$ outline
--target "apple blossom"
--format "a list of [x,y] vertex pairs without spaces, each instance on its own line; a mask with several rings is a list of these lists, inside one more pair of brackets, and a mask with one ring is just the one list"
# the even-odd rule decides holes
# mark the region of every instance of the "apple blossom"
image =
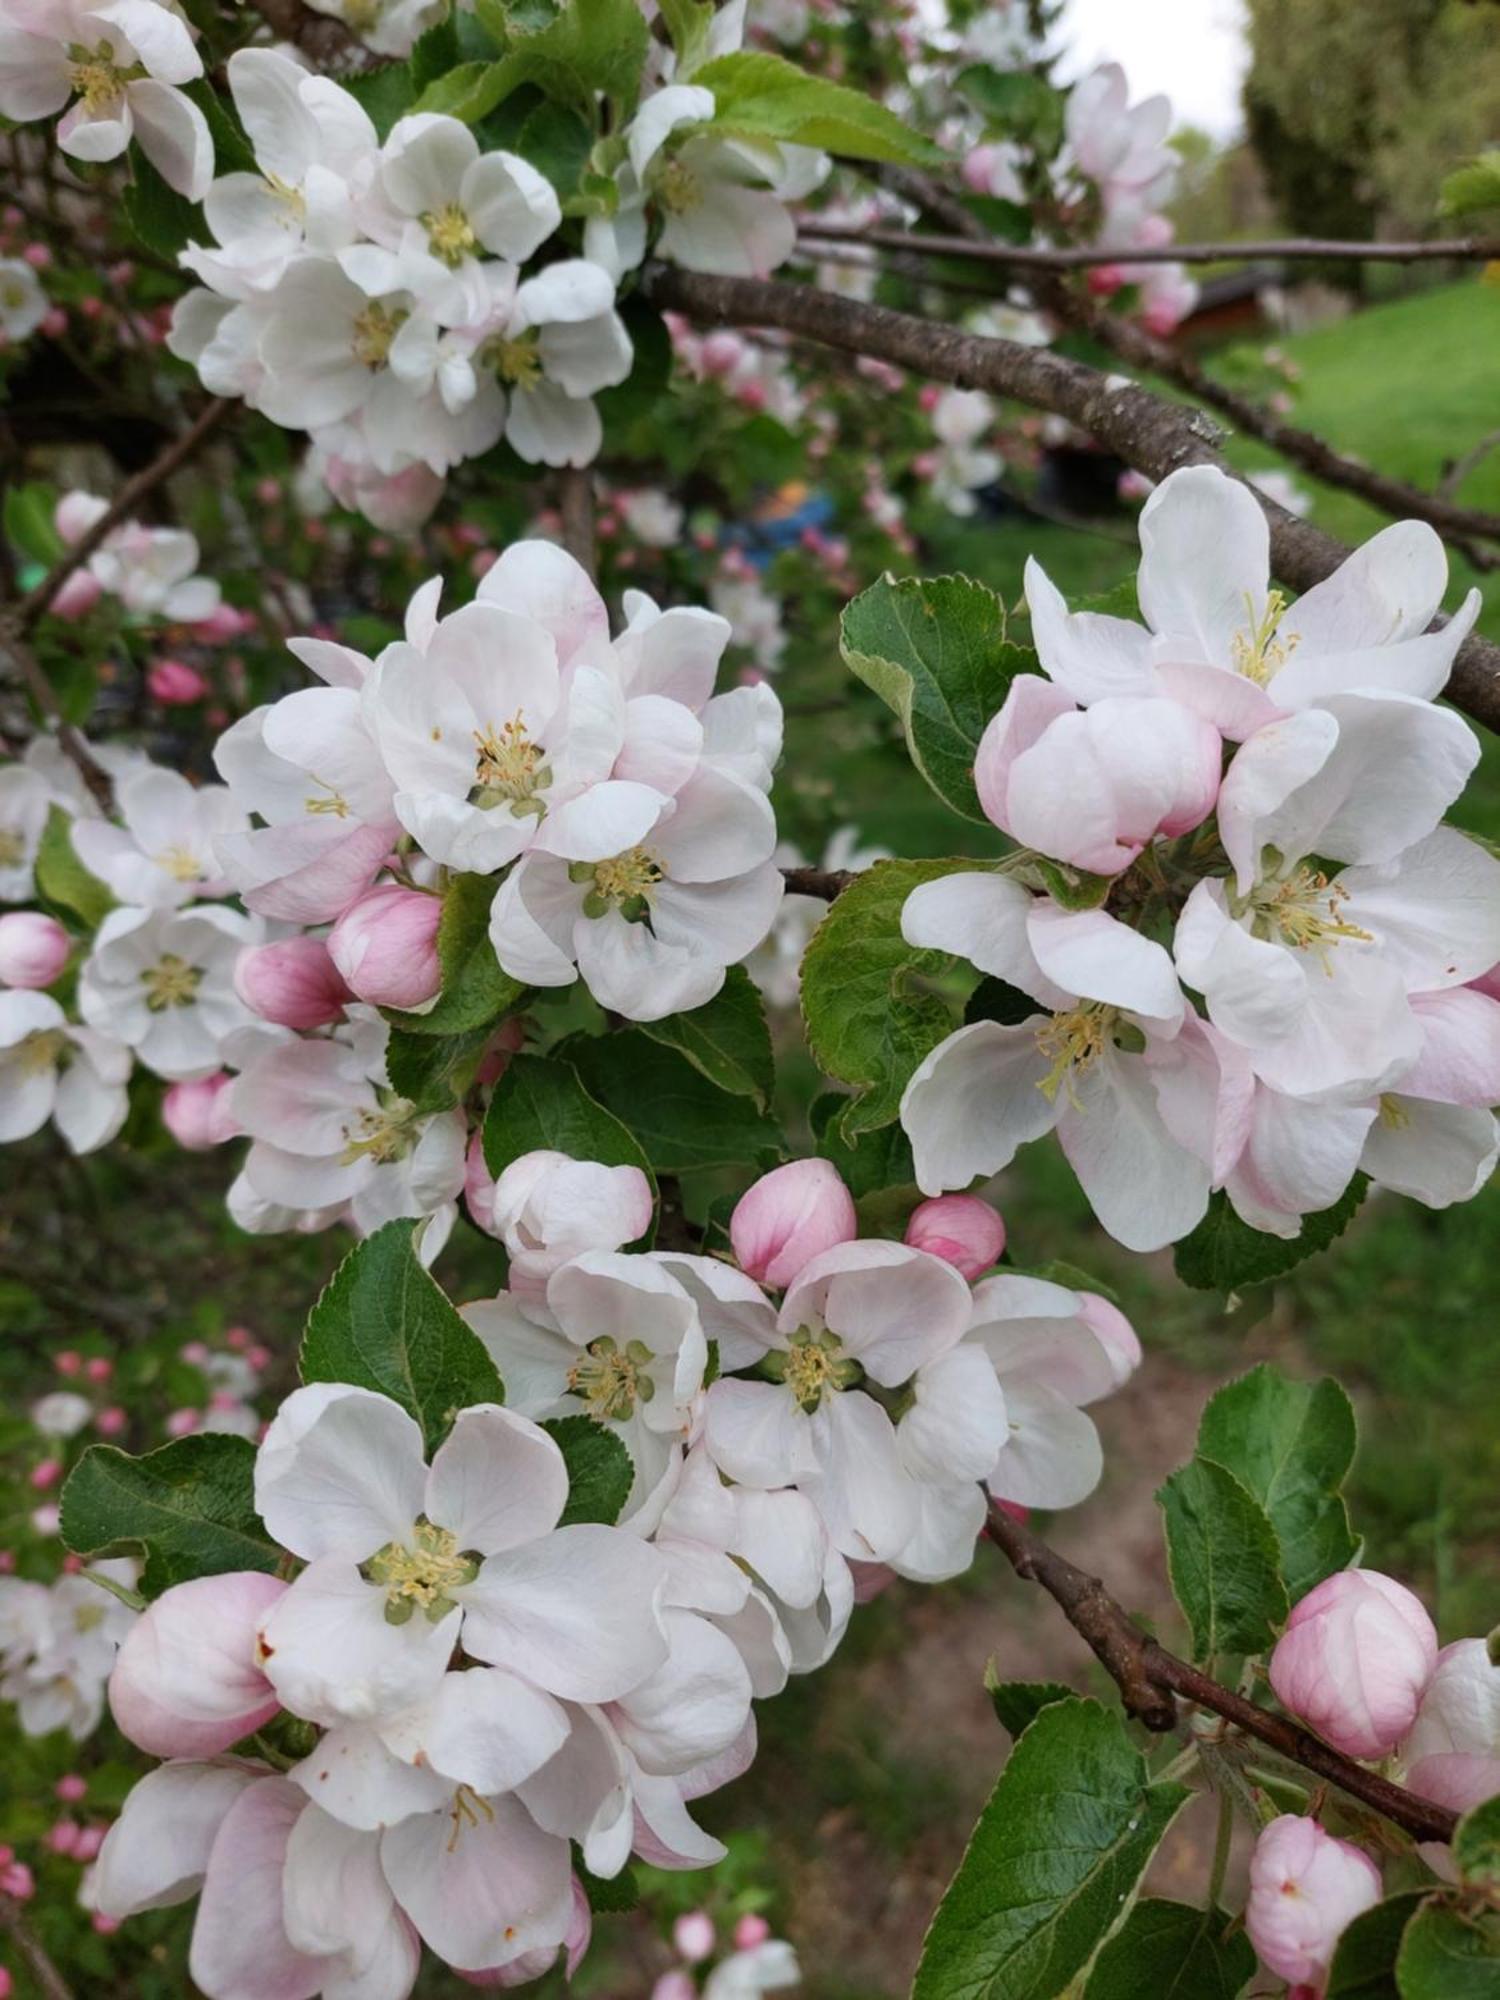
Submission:
[[180,1146],[189,1151],[207,1151],[240,1135],[242,1130],[233,1117],[227,1097],[234,1081],[230,1072],[222,1069],[207,1076],[175,1082],[164,1092],[162,1102],[162,1121]]
[[798,1984],[803,1976],[794,1948],[784,1940],[768,1938],[736,1951],[711,1970],[702,1991],[704,2000],[757,2000],[764,1994],[783,1991]]
[[0,915],[0,984],[18,989],[39,990],[50,986],[61,974],[71,953],[71,939],[56,919],[36,911],[17,911]]
[[33,1425],[45,1438],[66,1439],[76,1435],[91,1419],[94,1410],[87,1398],[70,1391],[60,1390],[43,1397],[31,1407],[30,1416]]
[[435,942],[443,906],[439,897],[388,883],[367,891],[344,911],[328,935],[327,952],[334,966],[356,996],[372,1005],[419,1010],[435,1000],[443,979]]
[[174,1586],[146,1608],[127,1633],[110,1676],[109,1701],[116,1722],[131,1741],[159,1756],[212,1757],[259,1729],[279,1711],[280,1701],[256,1661],[256,1635],[260,1621],[288,1588],[285,1582],[257,1571],[208,1575]]
[[164,767],[147,766],[133,772],[116,787],[116,804],[122,826],[102,818],[78,818],[71,827],[73,847],[83,865],[103,882],[121,903],[157,909],[175,908],[198,899],[221,897],[231,892],[216,855],[219,840],[247,831],[248,819],[227,787],[220,785],[193,786],[182,774]]
[[[200,548],[195,536],[185,530],[148,527],[131,519],[110,530],[101,546],[89,557],[89,569],[104,591],[117,598],[126,612],[138,618],[193,624],[212,615],[220,604],[218,583],[197,574]],[[100,500],[95,504],[102,515],[106,503]]]
[[131,1050],[113,1034],[71,1024],[55,999],[39,991],[0,991],[0,1144],[29,1136],[51,1119],[75,1154],[95,1151],[119,1133],[128,1111],[127,1085],[132,1066]]
[[137,1614],[89,1576],[96,1573],[127,1589],[135,1583],[136,1565],[112,1559],[61,1577],[48,1587],[0,1576],[0,1698],[15,1702],[22,1732],[38,1737],[64,1727],[76,1742],[92,1734],[103,1714],[106,1683],[118,1650]]
[[805,1265],[823,1252],[853,1240],[858,1232],[853,1200],[834,1166],[823,1160],[811,1159],[790,1162],[760,1177],[740,1199],[730,1218],[730,1237],[737,1263],[752,1280],[779,1290],[793,1283]]
[[1290,711],[1323,706],[1331,695],[1385,690],[1428,701],[1440,690],[1479,611],[1479,593],[1471,591],[1459,611],[1439,632],[1426,631],[1447,587],[1447,556],[1435,532],[1423,522],[1399,522],[1383,530],[1293,604],[1269,584],[1269,530],[1261,507],[1247,487],[1211,466],[1175,471],[1152,492],[1141,514],[1138,589],[1144,625],[1094,612],[1071,613],[1034,559],[1026,565],[1026,592],[1038,654],[1046,674],[1084,706],[1106,697],[1164,694],[1195,708],[1232,740],[1241,740]]
[[300,1031],[340,1022],[353,995],[332,960],[327,943],[320,937],[302,935],[248,948],[239,956],[234,973],[236,991],[248,1007],[265,1021]]
[[554,1272],[585,1250],[615,1251],[647,1234],[654,1214],[651,1184],[641,1169],[630,1165],[606,1166],[542,1148],[522,1155],[507,1165],[482,1196],[477,1222],[504,1242],[510,1261],[510,1290],[542,1324],[548,1324],[545,1304],[547,1285]]
[[34,271],[23,260],[0,257],[0,334],[7,343],[18,343],[27,339],[41,326],[49,311],[49,300]]
[[931,410],[932,424],[939,448],[932,458],[929,475],[933,497],[958,517],[969,517],[977,511],[976,491],[995,482],[1004,470],[1004,459],[996,452],[981,445],[980,440],[993,431],[998,417],[993,402],[983,391],[949,388],[942,391]]
[[1270,1680],[1281,1703],[1349,1757],[1375,1759],[1386,1755],[1410,1729],[1438,1656],[1437,1635],[1425,1610],[1410,1590],[1377,1572],[1357,1568],[1333,1573],[1298,1602],[1269,1662]]
[[147,672],[147,688],[153,699],[163,706],[187,706],[202,700],[210,691],[210,683],[197,668],[179,660],[164,659],[154,662]]
[[242,947],[259,941],[257,920],[217,904],[199,904],[180,909],[115,908],[104,917],[79,974],[78,1003],[85,1022],[97,1032],[125,1043],[146,1067],[168,1080],[206,1075],[218,1068],[224,1040],[252,1018],[233,988],[234,965]]
[[10,6],[5,24],[5,61],[0,73],[0,113],[22,124],[65,111],[55,133],[60,150],[79,161],[109,161],[121,156],[134,136],[156,169],[177,193],[197,202],[205,194],[213,171],[214,145],[204,115],[179,87],[204,73],[187,20],[168,0],[46,0],[46,6]]
[[970,1195],[948,1195],[927,1199],[911,1212],[903,1240],[950,1263],[971,1282],[997,1262],[1005,1246],[1006,1234],[1002,1217],[989,1202]]
[[1483,1638],[1466,1638],[1443,1648],[1421,1697],[1413,1725],[1396,1752],[1403,1782],[1420,1794],[1462,1813],[1500,1793],[1500,1673]]
[[1290,1982],[1322,1987],[1339,1939],[1350,1922],[1381,1899],[1381,1876],[1376,1866],[1359,1848],[1326,1834],[1314,1819],[1287,1814],[1274,1819],[1259,1835],[1250,1864],[1250,1889],[1245,1914],[1246,1931],[1264,1967]]
[[417,39],[442,18],[440,0],[310,0],[314,11],[342,22],[374,53],[399,58],[408,55]]
[[34,864],[53,799],[52,789],[42,772],[24,763],[13,763],[0,768],[0,902],[17,903],[28,901],[35,893]]

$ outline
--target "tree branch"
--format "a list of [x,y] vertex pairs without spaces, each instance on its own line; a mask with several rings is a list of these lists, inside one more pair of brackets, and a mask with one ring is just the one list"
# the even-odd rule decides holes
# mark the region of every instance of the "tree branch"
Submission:
[[1057,271],[1103,267],[1260,260],[1359,261],[1409,263],[1440,260],[1488,262],[1500,260],[1500,238],[1470,237],[1429,241],[1365,242],[1298,238],[1235,242],[1173,244],[1124,250],[1090,246],[1044,248],[1004,244],[987,235],[982,240],[967,233],[939,234],[864,225],[840,225],[809,216],[798,218],[798,237],[811,240],[860,244],[930,256],[958,257],[1017,268]]
[[568,467],[561,470],[558,478],[559,502],[564,546],[591,578],[597,580],[597,548],[596,515],[592,474],[589,470]]
[[826,870],[812,866],[784,867],[781,872],[788,891],[832,902],[862,871],[842,870]]
[[22,1904],[7,1895],[0,1895],[0,1926],[9,1932],[20,1954],[26,1961],[39,1990],[46,2000],[73,2000],[72,1993],[25,1917]]
[[1215,1713],[1321,1779],[1334,1784],[1421,1841],[1450,1841],[1458,1816],[1346,1758],[1297,1724],[1250,1702],[1166,1650],[1144,1633],[1098,1580],[1071,1563],[992,1501],[989,1507],[988,1533],[1022,1579],[1038,1583],[1057,1603],[1119,1687],[1126,1712],[1160,1734],[1177,1725],[1177,1696]]
[[[971,334],[918,317],[782,281],[711,277],[653,263],[643,275],[643,289],[652,302],[701,322],[779,328],[841,351],[870,355],[929,378],[992,391],[1067,418],[1130,464],[1159,482],[1184,465],[1208,464],[1239,478],[1220,450],[1223,432],[1205,413],[1169,401],[1127,381],[1046,349]],[[1283,583],[1303,592],[1332,574],[1351,552],[1346,545],[1250,488],[1270,521],[1272,568]],[[1483,725],[1500,731],[1500,646],[1471,635],[1460,647],[1445,695]]]

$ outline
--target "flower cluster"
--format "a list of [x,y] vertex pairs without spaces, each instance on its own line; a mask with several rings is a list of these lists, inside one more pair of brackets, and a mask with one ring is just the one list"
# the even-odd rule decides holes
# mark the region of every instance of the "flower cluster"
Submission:
[[191,200],[202,200],[212,178],[214,150],[207,119],[181,86],[203,76],[203,65],[185,12],[171,0],[5,0],[0,7],[0,114],[21,124],[63,113],[55,132],[61,151],[82,163],[120,159],[133,137],[168,185]]
[[[826,1162],[793,1162],[754,1184],[731,1218],[737,1264],[685,1253],[620,1249],[650,1231],[653,1202],[644,1174],[548,1153],[522,1156],[491,1183],[477,1173],[470,1199],[510,1252],[510,1290],[462,1311],[505,1379],[507,1401],[461,1408],[429,1454],[420,1424],[386,1395],[337,1381],[314,1381],[288,1397],[258,1446],[255,1509],[289,1560],[277,1571],[209,1575],[172,1587],[145,1610],[125,1641],[109,1687],[113,1715],[133,1742],[170,1760],[136,1787],[101,1852],[91,1895],[115,1917],[200,1895],[190,1968],[210,2000],[240,1991],[249,1952],[303,1993],[361,1991],[378,1957],[391,1996],[411,1990],[422,1944],[459,1971],[510,1984],[582,1955],[590,1918],[568,1842],[597,1877],[616,1875],[632,1852],[662,1867],[697,1868],[723,1855],[689,1806],[745,1769],[755,1753],[753,1702],[830,1657],[856,1600],[895,1574],[934,1581],[967,1567],[990,1494],[1019,1505],[1073,1505],[1099,1478],[1100,1444],[1084,1406],[1119,1387],[1140,1354],[1129,1327],[1106,1301],[1006,1270],[987,1276],[1005,1234],[994,1211],[965,1198],[917,1211],[906,1242],[859,1239],[851,1196]],[[579,1517],[561,1440],[582,1420],[619,1440],[631,1482],[615,1525]],[[756,1993],[786,1982],[795,1961],[761,1933],[710,1976],[709,1993]]]
[[120,1646],[133,1626],[137,1615],[105,1585],[114,1584],[129,1592],[136,1581],[136,1566],[130,1561],[110,1560],[63,1575],[50,1585],[6,1575],[0,1576],[0,1699],[15,1703],[22,1732],[34,1737],[64,1728],[75,1741],[91,1735],[103,1716],[106,1687]]
[[902,914],[909,943],[956,953],[1015,990],[1008,1018],[979,1020],[949,1036],[914,1072],[901,1107],[923,1189],[936,1193],[1005,1167],[1021,1143],[1054,1129],[1102,1224],[1131,1249],[1150,1250],[1188,1234],[1218,1188],[1251,1228],[1290,1238],[1359,1174],[1436,1207],[1472,1197],[1495,1163],[1500,1074],[1500,1003],[1484,983],[1500,958],[1500,861],[1442,820],[1473,770],[1479,747],[1463,719],[1434,701],[1478,609],[1477,591],[1442,629],[1427,630],[1447,583],[1442,544],[1418,522],[1389,527],[1294,604],[1269,587],[1266,517],[1246,488],[1209,467],[1174,473],[1143,507],[1138,592],[1143,623],[1068,609],[1036,563],[1027,566],[1027,594],[1043,676],[1019,674],[980,742],[974,777],[986,815],[1024,849],[992,869],[952,875],[916,889]]
[[[1500,1793],[1500,1673],[1483,1638],[1462,1639],[1440,1650],[1435,1629],[1423,1605],[1405,1586],[1378,1572],[1356,1569],[1335,1572],[1298,1602],[1270,1660],[1270,1679],[1281,1703],[1347,1756],[1379,1764],[1412,1791],[1462,1814]],[[1359,1847],[1330,1835],[1313,1819],[1283,1814],[1262,1831],[1252,1861],[1245,1927],[1264,1966],[1301,1990],[1321,1993],[1342,1930],[1381,1898],[1381,1871]],[[1451,1877],[1452,1864],[1444,1849],[1429,1844],[1422,1853],[1438,1872]]]

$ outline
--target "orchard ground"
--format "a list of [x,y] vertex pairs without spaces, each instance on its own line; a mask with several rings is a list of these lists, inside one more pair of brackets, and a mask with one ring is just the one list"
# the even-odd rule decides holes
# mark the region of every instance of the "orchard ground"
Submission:
[[[1153,1491],[1190,1453],[1196,1421],[1211,1386],[1266,1358],[1299,1374],[1336,1373],[1357,1401],[1363,1437],[1350,1492],[1372,1561],[1418,1588],[1448,1638],[1493,1624],[1500,1559],[1500,1385],[1476,1335],[1500,1221],[1500,1188],[1443,1215],[1391,1197],[1370,1201],[1338,1251],[1234,1306],[1176,1284],[1167,1258],[1127,1257],[1097,1227],[1063,1162],[1046,1146],[1030,1148],[997,1188],[1018,1259],[1031,1266],[1066,1255],[1114,1283],[1147,1348],[1149,1366],[1098,1413],[1108,1467],[1100,1493],[1048,1531],[1066,1553],[1109,1547],[1111,1589],[1170,1639],[1175,1636]],[[793,1685],[761,1713],[762,1753],[749,1776],[707,1805],[704,1822],[731,1840],[733,1860],[714,1880],[679,1876],[669,1888],[680,1909],[754,1882],[772,1888],[776,1927],[805,1948],[807,2000],[864,2000],[907,1992],[925,1927],[1006,1749],[980,1678],[992,1653],[1006,1678],[1080,1678],[1083,1646],[1056,1613],[982,1549],[969,1576],[938,1591],[898,1585],[855,1618],[847,1643],[827,1671]],[[51,1382],[45,1356],[66,1344],[101,1353],[147,1336],[124,1366],[155,1370],[166,1408],[179,1400],[171,1356],[178,1344],[242,1321],[275,1351],[289,1388],[298,1326],[343,1239],[246,1240],[223,1218],[223,1158],[178,1154],[158,1129],[80,1171],[31,1147],[9,1156],[16,1187],[9,1236],[0,1237],[0,1455],[14,1465],[35,1439],[20,1412]],[[1418,485],[1435,487],[1447,463],[1500,421],[1492,359],[1500,343],[1500,290],[1477,282],[1433,290],[1280,344],[1304,371],[1295,420]],[[808,823],[822,823],[831,795],[868,840],[909,856],[951,851],[954,822],[916,777],[883,713],[849,693],[832,632],[798,630],[793,600],[790,659],[781,681]],[[1017,602],[1025,556],[1034,553],[1070,597],[1109,589],[1134,569],[1130,516],[1122,511],[1084,532],[1017,514],[959,523],[937,514],[914,523],[925,544],[912,571],[967,570]],[[53,1816],[51,1785],[75,1760],[66,1740],[9,1737],[0,1840],[31,1848]],[[605,1922],[574,1990],[586,2000],[643,1993],[662,1961],[629,1922]],[[1161,1892],[1196,1889],[1212,1827],[1189,1815],[1164,1847],[1150,1879]],[[1322,525],[1355,542],[1383,524],[1371,509],[1298,476]],[[168,1915],[132,1927],[160,1926],[163,1958],[130,1989],[142,2000],[182,1993],[181,1928]],[[44,1862],[32,1914],[39,1934],[77,1923],[66,1907],[77,1868]],[[1500,836],[1500,750],[1487,743],[1485,770],[1458,814],[1477,833]],[[494,1282],[484,1244],[467,1236],[444,1262],[455,1296],[478,1295]],[[812,1072],[787,1048],[780,1109],[791,1134],[803,1129]],[[1473,580],[1487,593],[1481,629],[1500,639],[1500,574],[1471,577],[1457,564],[1450,605]],[[115,1808],[134,1774],[125,1764],[90,1767],[92,1804]],[[1464,482],[1466,502],[1500,510],[1500,452]],[[17,1479],[3,1490],[16,1527],[37,1498]],[[471,1989],[431,1967],[419,1991],[455,1995]],[[66,1231],[89,1201],[87,1257]],[[798,835],[799,792],[779,795],[787,831]],[[1232,449],[1246,469],[1275,463],[1263,449]],[[110,1980],[109,1940],[97,1939],[100,1991]]]

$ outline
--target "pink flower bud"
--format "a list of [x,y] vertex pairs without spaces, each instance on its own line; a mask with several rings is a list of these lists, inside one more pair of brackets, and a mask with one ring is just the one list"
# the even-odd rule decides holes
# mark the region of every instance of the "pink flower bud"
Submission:
[[235,1079],[228,1071],[218,1071],[207,1077],[176,1082],[168,1087],[162,1101],[162,1120],[171,1135],[184,1150],[196,1151],[208,1150],[238,1135],[241,1129],[230,1114],[228,1092]]
[[101,1911],[93,1911],[90,1918],[91,1927],[99,1935],[108,1936],[118,1931],[122,1920],[107,1915]]
[[442,911],[439,898],[392,884],[367,891],[342,914],[328,938],[328,954],[356,996],[371,1004],[412,1010],[435,998],[441,987],[441,970],[436,949],[436,934]]
[[64,1803],[77,1803],[85,1797],[87,1792],[87,1782],[84,1777],[76,1773],[69,1773],[58,1779],[54,1787],[55,1796]]
[[1006,1233],[1002,1217],[990,1204],[975,1196],[954,1194],[929,1199],[918,1205],[909,1219],[904,1240],[909,1246],[929,1252],[954,1266],[966,1279],[973,1280],[997,1261],[1005,1245]]
[[108,503],[97,496],[75,488],[61,496],[54,509],[53,521],[56,532],[64,542],[71,546],[81,539],[108,510]]
[[0,1965],[0,2000],[11,2000],[14,1990],[11,1973],[4,1967]]
[[498,1238],[501,1233],[494,1220],[494,1178],[490,1175],[484,1157],[481,1132],[475,1131],[466,1154],[464,1190],[465,1204],[470,1218],[479,1229]]
[[55,1823],[44,1836],[44,1843],[51,1852],[63,1855],[73,1854],[75,1842],[84,1830],[74,1821],[64,1817]]
[[87,1863],[96,1858],[102,1846],[108,1829],[103,1826],[91,1825],[78,1829],[71,1850],[72,1858],[81,1863]]
[[819,1158],[789,1162],[758,1179],[737,1204],[730,1221],[731,1242],[740,1268],[756,1281],[777,1288],[786,1288],[813,1257],[858,1236],[853,1200],[833,1165]]
[[104,1382],[112,1377],[114,1364],[108,1357],[102,1356],[90,1357],[85,1366],[85,1374],[88,1380],[95,1382]]
[[226,1346],[236,1351],[243,1352],[252,1342],[253,1336],[249,1328],[238,1324],[227,1329],[224,1336]]
[[184,1407],[169,1413],[164,1421],[163,1428],[168,1438],[176,1438],[193,1433],[199,1428],[202,1413],[198,1410]]
[[38,911],[20,910],[0,916],[0,983],[13,988],[41,989],[50,985],[62,972],[71,950],[71,942],[66,931],[55,919]]
[[494,1084],[505,1073],[512,1055],[523,1050],[525,1043],[525,1025],[521,1016],[512,1016],[502,1023],[487,1043],[476,1072],[477,1082],[486,1085]]
[[1347,1756],[1372,1759],[1384,1756],[1410,1728],[1437,1661],[1438,1637],[1425,1609],[1409,1589],[1376,1571],[1352,1568],[1331,1575],[1298,1602],[1270,1660],[1269,1677],[1281,1703]]
[[692,1976],[683,1970],[675,1969],[664,1974],[656,1981],[651,1990],[650,2000],[697,2000],[697,1986]]
[[47,608],[49,614],[71,622],[83,619],[99,601],[103,593],[103,585],[88,569],[78,569],[70,575],[51,599]]
[[210,1351],[204,1342],[195,1340],[185,1343],[179,1350],[180,1358],[193,1365],[200,1365],[208,1360]]
[[17,1861],[11,1861],[0,1869],[0,1891],[18,1901],[28,1901],[34,1893],[35,1887],[33,1872],[27,1864]]
[[83,1368],[83,1357],[75,1350],[61,1350],[54,1358],[54,1366],[59,1373],[69,1378],[77,1376]]
[[138,1746],[161,1757],[213,1757],[275,1716],[281,1704],[257,1661],[257,1629],[270,1608],[288,1588],[287,1583],[259,1571],[245,1571],[203,1577],[173,1587],[146,1609],[123,1642],[109,1682],[110,1707],[121,1730]]
[[1112,263],[1091,267],[1088,272],[1086,281],[1090,292],[1099,297],[1107,298],[1112,296],[1122,288],[1125,282],[1125,274],[1120,265]]
[[700,351],[700,360],[704,374],[711,377],[728,375],[741,363],[748,351],[747,345],[741,336],[732,332],[720,331],[705,336]]
[[937,407],[943,393],[942,386],[936,383],[925,383],[919,391],[917,399],[919,409],[930,415]]
[[26,246],[22,252],[23,260],[35,270],[43,270],[49,268],[53,262],[53,254],[49,246],[43,243],[37,242]]
[[751,1950],[771,1937],[771,1927],[764,1917],[756,1913],[747,1913],[738,1919],[733,1929],[732,1940],[736,1950],[743,1951]]
[[199,670],[185,662],[173,659],[161,659],[152,664],[146,676],[148,690],[154,700],[165,706],[188,705],[201,700],[209,691],[209,683]]
[[127,1415],[125,1410],[118,1406],[110,1406],[99,1412],[95,1419],[95,1428],[102,1437],[114,1437],[119,1435],[125,1430],[127,1423]]
[[1112,1302],[1097,1294],[1080,1291],[1080,1316],[1095,1334],[1107,1351],[1114,1371],[1116,1387],[1120,1387],[1128,1380],[1143,1359],[1140,1341],[1128,1319]]
[[1330,1836],[1311,1818],[1283,1814],[1261,1832],[1250,1862],[1250,1891],[1245,1912],[1246,1931],[1263,1966],[1292,1984],[1304,1982],[1320,1989],[1341,1935],[1350,1922],[1381,1899],[1381,1876],[1372,1861],[1356,1847]]
[[330,956],[327,944],[317,937],[301,936],[246,949],[237,960],[233,981],[240,999],[264,1020],[301,1031],[337,1022],[353,996]]
[[60,1460],[48,1458],[38,1462],[33,1468],[30,1474],[30,1484],[35,1491],[46,1491],[56,1484],[63,1470]]
[[672,1940],[678,1955],[688,1964],[698,1963],[708,1958],[714,1950],[716,1937],[713,1921],[705,1911],[695,1910],[678,1917],[673,1925]]

